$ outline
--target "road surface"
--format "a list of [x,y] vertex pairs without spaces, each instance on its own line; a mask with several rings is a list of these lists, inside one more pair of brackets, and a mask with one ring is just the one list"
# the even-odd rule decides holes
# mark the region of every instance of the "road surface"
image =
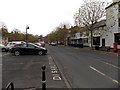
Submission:
[[118,57],[114,55],[102,53],[97,51],[87,50],[76,48],[67,47],[61,46],[52,46],[48,45],[47,47],[50,53],[50,54],[54,59],[61,70],[65,75],[67,79],[73,88],[118,88],[118,87],[120,84],[118,76],[118,72],[120,69],[120,67],[118,67]]

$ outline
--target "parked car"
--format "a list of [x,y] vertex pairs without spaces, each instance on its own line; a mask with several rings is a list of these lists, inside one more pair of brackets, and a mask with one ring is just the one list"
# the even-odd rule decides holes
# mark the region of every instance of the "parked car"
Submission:
[[7,48],[8,46],[10,51],[13,45],[14,46],[16,44],[27,43],[23,41],[11,41],[13,42],[10,42],[7,44]]
[[40,55],[47,54],[47,49],[42,47],[40,47],[32,43],[27,43],[29,44],[21,43],[23,44],[18,44],[14,45],[11,49],[11,53],[12,53],[16,56],[18,56],[22,54],[36,54]]
[[9,47],[6,46],[2,44],[0,44],[0,51],[5,52],[5,51],[9,51]]
[[51,44],[49,45],[56,46],[57,45],[56,42],[51,42]]
[[45,47],[45,42],[43,41],[41,41],[37,43],[39,43],[43,46],[41,47]]
[[51,42],[48,42],[49,45],[51,45]]
[[43,41],[39,41],[41,42],[36,42],[35,44],[41,47],[45,47],[45,42]]
[[42,47],[42,44],[40,43],[36,43],[34,44],[40,47]]

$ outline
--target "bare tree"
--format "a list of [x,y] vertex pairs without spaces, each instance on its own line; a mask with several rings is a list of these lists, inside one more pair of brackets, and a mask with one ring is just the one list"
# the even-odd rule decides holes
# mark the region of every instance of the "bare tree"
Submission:
[[95,27],[95,24],[101,20],[106,18],[105,15],[106,17],[106,12],[105,8],[107,4],[108,3],[103,2],[99,0],[84,0],[84,1],[83,5],[79,8],[78,12],[74,15],[75,23],[77,25],[81,26],[82,27],[86,27],[88,33],[89,32],[90,33],[91,41],[91,47],[93,47],[93,31]]

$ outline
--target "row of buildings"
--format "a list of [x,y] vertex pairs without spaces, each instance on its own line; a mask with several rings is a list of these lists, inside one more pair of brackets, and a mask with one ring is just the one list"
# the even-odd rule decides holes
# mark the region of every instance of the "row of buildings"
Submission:
[[[106,8],[106,19],[101,21],[95,24],[97,25],[94,26],[98,27],[94,30],[93,31],[93,46],[96,45],[98,45],[100,47],[107,47],[114,48],[114,45],[115,41],[118,45],[117,46],[119,50],[120,48],[120,0],[113,0],[113,3],[111,4],[107,7]],[[81,44],[81,43],[85,46],[91,46],[91,40],[90,36],[86,36],[86,32],[83,32],[81,35],[81,32],[76,32],[75,34],[71,36],[69,35],[67,36],[66,41],[66,45],[74,45],[76,46]]]

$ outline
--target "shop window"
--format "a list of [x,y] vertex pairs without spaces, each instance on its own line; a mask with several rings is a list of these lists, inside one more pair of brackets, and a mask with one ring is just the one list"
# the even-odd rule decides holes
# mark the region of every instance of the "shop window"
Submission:
[[93,37],[93,45],[100,45],[100,37]]
[[82,44],[83,42],[82,38],[80,38],[78,42],[80,43],[78,44]]
[[117,45],[120,45],[120,33],[116,33],[115,35],[114,33],[115,38],[115,42],[119,44]]
[[84,43],[88,43],[88,38],[84,38]]

